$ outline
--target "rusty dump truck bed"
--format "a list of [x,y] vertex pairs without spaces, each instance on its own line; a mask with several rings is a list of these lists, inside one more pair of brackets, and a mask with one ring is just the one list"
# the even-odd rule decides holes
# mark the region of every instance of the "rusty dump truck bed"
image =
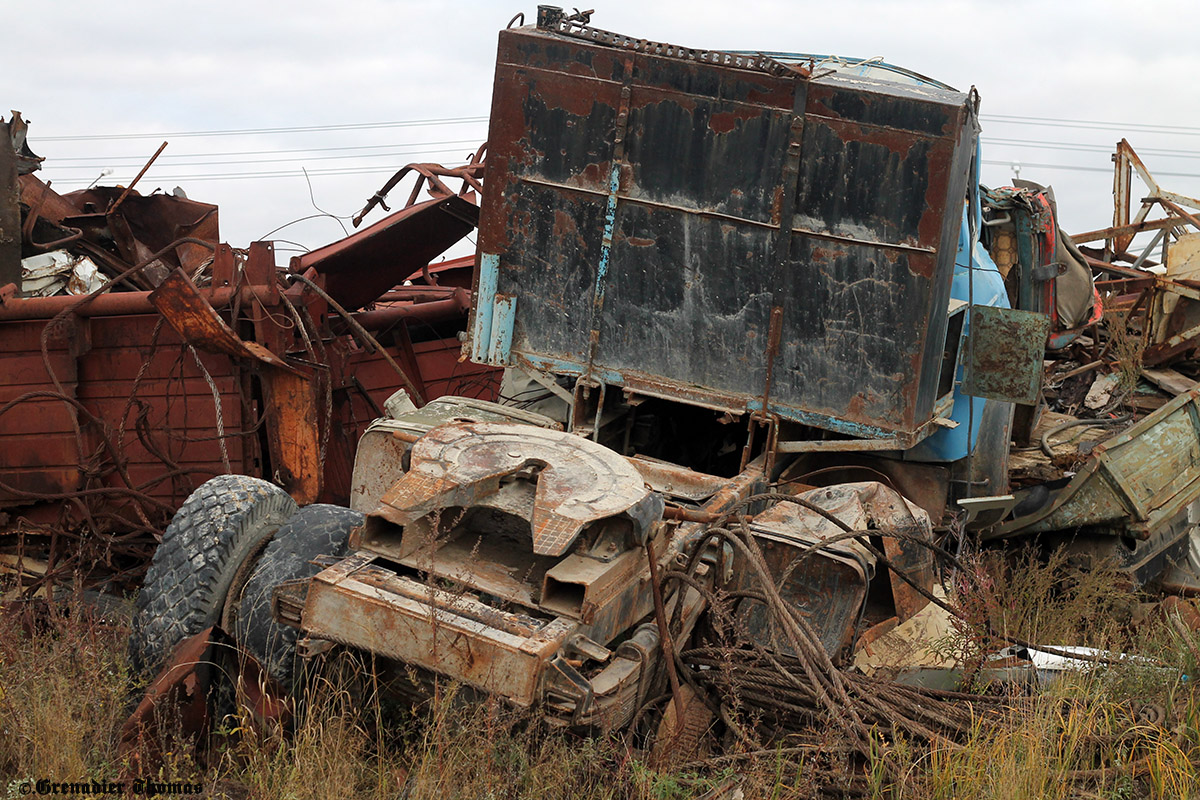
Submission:
[[489,164],[480,224],[478,294],[471,335],[473,359],[573,375],[633,392],[737,412],[765,410],[781,418],[857,437],[894,438],[901,448],[923,437],[948,398],[954,366],[944,369],[949,293],[968,170],[977,132],[973,99],[956,91],[805,71],[767,58],[696,51],[630,39],[543,15],[537,26],[501,31],[489,139]]

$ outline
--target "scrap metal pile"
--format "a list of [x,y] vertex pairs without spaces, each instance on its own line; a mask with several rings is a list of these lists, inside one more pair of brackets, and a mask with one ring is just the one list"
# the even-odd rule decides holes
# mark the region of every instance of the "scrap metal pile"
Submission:
[[[1072,321],[1053,330],[1047,345],[1044,377],[1038,402],[1018,409],[1009,464],[1010,483],[1014,491],[1063,482],[1080,472],[1105,471],[1101,464],[1123,448],[1128,452],[1144,432],[1143,420],[1169,406],[1179,409],[1176,428],[1184,435],[1193,428],[1187,421],[1200,374],[1200,239],[1199,200],[1163,189],[1126,140],[1120,141],[1114,153],[1114,222],[1110,227],[1069,236],[1056,226],[1053,191],[1027,182],[988,194],[991,232],[984,239],[1005,278],[1014,306],[1023,301],[1019,294],[1026,288],[1011,265],[1023,259],[1052,272],[1040,281],[1042,291],[1076,308]],[[1158,577],[1164,590],[1194,594],[1200,586],[1195,573],[1200,564],[1191,544],[1182,569],[1122,561],[1144,580]],[[1166,475],[1179,467],[1152,446],[1124,465],[1122,469]],[[1042,230],[1041,256],[1032,251],[1019,255],[1011,232],[1013,225]],[[1137,212],[1131,217],[1132,178],[1135,173],[1148,188]],[[1152,503],[1134,500],[1126,509],[1131,517],[1144,516]],[[1189,482],[1194,477],[1184,466],[1178,480]],[[1093,291],[1086,281],[1094,285],[1095,302],[1079,302]]]
[[[1200,368],[1196,359],[1200,341],[1200,292],[1196,291],[1200,274],[1200,201],[1162,189],[1126,140],[1119,142],[1114,155],[1114,224],[1110,227],[1074,235],[1063,241],[1095,274],[1097,291],[1104,296],[1105,324],[1092,328],[1062,349],[1052,349],[1046,377],[1046,395],[1054,411],[1103,420],[1106,413],[1124,410],[1136,417],[1161,408],[1168,400],[1195,387]],[[1149,187],[1136,214],[1131,218],[1131,179],[1134,172]]]
[[[0,442],[11,453],[0,489],[18,559],[38,546],[46,580],[68,568],[61,541],[84,542],[115,579],[137,574],[175,507],[140,593],[129,646],[134,667],[156,681],[126,730],[127,743],[151,736],[158,699],[186,700],[203,726],[208,707],[191,673],[232,642],[266,717],[287,713],[261,695],[297,689],[307,666],[368,654],[381,686],[420,701],[443,679],[537,712],[548,725],[582,731],[627,731],[695,753],[710,730],[754,752],[826,722],[847,751],[869,759],[880,737],[954,741],[997,713],[997,699],[957,693],[956,676],[929,647],[954,613],[950,576],[968,572],[959,555],[981,544],[1065,545],[1080,562],[1109,558],[1130,585],[1200,590],[1196,517],[1200,489],[1200,390],[1178,381],[1200,339],[1200,284],[1191,282],[1196,201],[1152,187],[1168,219],[1120,216],[1114,229],[1069,238],[1059,230],[1053,191],[1031,183],[991,190],[979,185],[978,96],[882,62],[693,50],[591,28],[588,15],[541,5],[536,22],[500,32],[485,185],[481,152],[465,167],[403,169],[370,200],[357,222],[411,171],[419,178],[406,207],[353,235],[277,267],[269,242],[239,252],[216,242],[215,212],[161,230],[125,219],[143,200],[192,210],[191,201],[112,190],[59,195],[27,174],[20,178],[21,249],[31,291],[47,269],[88,256],[107,282],[76,297],[19,297],[16,271],[0,305],[0,356],[19,366],[3,373]],[[431,267],[428,263],[479,223],[478,257]],[[1137,393],[1142,376],[1179,392],[1160,403]],[[1166,243],[1165,275],[1148,274],[1153,247]],[[1151,180],[1128,148],[1119,151],[1118,188],[1127,164]],[[1022,663],[1032,671],[1035,643],[1011,639]],[[1140,256],[1128,252],[1135,234],[1159,232]],[[9,124],[15,155],[23,152],[24,128]]]
[[[1011,481],[1012,438],[1031,440],[1066,395],[1042,381],[1045,365],[1111,338],[1108,361],[1119,361],[1121,326],[1094,284],[1090,256],[1059,232],[1052,192],[1034,184],[988,190],[979,185],[978,97],[885,63],[693,50],[591,28],[587,14],[540,6],[536,23],[501,31],[465,355],[506,371],[499,404],[446,396],[422,407],[397,400],[359,437],[348,508],[296,507],[273,484],[233,475],[199,487],[170,525],[141,593],[130,644],[135,666],[158,681],[125,730],[129,743],[152,738],[155,698],[199,697],[188,671],[233,640],[255,686],[286,697],[309,670],[364,656],[381,691],[421,703],[446,680],[536,714],[546,725],[582,732],[628,733],[656,759],[697,760],[713,740],[753,753],[784,744],[824,758],[833,750],[864,763],[878,747],[900,740],[953,743],[1001,716],[999,698],[959,693],[962,674],[934,646],[946,634],[968,567],[957,556],[983,543],[1069,544],[1078,559],[1113,557],[1124,581],[1146,587],[1185,561],[1197,533],[1192,509],[1200,497],[1199,391],[1186,391],[1070,464],[1045,458]],[[1022,685],[1038,677],[1037,652],[1071,663],[1105,658],[984,632],[1017,650],[987,664],[987,676]],[[174,600],[199,594],[191,558],[204,562],[219,589],[190,604]],[[253,521],[270,513],[286,519],[275,533]],[[236,493],[240,501],[227,510],[213,498]],[[229,556],[199,543],[229,541]]]
[[483,151],[467,165],[448,169],[430,163],[405,167],[369,204],[364,214],[407,174],[417,179],[405,206],[337,242],[279,264],[269,241],[238,249],[219,242],[218,207],[158,190],[143,196],[134,186],[90,188],[61,195],[35,174],[42,160],[28,147],[26,122],[16,112],[0,129],[0,451],[0,567],[12,578],[6,597],[43,595],[55,583],[125,593],[137,584],[170,517],[195,487],[212,475],[233,472],[270,478],[302,502],[347,501],[354,443],[391,394],[403,387],[419,402],[447,393],[492,397],[499,381],[495,369],[459,361],[457,333],[465,326],[471,258],[429,264],[475,227]]

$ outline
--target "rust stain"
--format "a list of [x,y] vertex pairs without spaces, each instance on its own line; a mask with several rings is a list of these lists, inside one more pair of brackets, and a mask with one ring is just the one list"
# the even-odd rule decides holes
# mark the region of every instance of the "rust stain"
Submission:
[[530,92],[532,96],[543,103],[547,109],[561,109],[574,116],[583,117],[590,116],[597,101],[591,93],[579,91],[577,87],[573,86],[563,87],[554,85],[543,87],[539,81],[530,81]]
[[719,112],[714,114],[710,117],[709,124],[710,129],[718,134],[725,134],[734,130],[737,126],[739,115],[732,112]]
[[577,235],[578,231],[575,221],[571,216],[560,210],[556,210],[554,214],[553,236],[560,239],[569,236]]
[[863,419],[868,417],[866,406],[868,400],[864,393],[860,392],[854,395],[850,400],[847,408],[848,416],[852,418]]

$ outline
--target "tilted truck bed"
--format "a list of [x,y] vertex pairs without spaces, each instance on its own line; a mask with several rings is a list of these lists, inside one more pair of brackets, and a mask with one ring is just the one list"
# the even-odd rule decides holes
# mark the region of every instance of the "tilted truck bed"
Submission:
[[469,347],[473,361],[530,367],[636,393],[740,413],[759,412],[858,438],[889,439],[903,449],[931,432],[934,418],[948,406],[956,347],[946,348],[949,292],[971,157],[977,132],[973,96],[950,90],[833,74],[815,74],[762,57],[705,52],[640,41],[561,21],[501,31],[489,139],[488,171],[479,229],[480,260]]

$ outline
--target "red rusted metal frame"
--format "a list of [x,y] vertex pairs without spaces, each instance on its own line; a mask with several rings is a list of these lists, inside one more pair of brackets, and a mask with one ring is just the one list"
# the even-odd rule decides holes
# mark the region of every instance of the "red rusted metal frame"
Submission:
[[[1191,227],[1200,230],[1200,218],[1184,208],[1200,209],[1200,200],[1163,189],[1126,139],[1122,139],[1118,144],[1114,156],[1114,206],[1113,225],[1109,228],[1086,232],[1070,237],[1076,245],[1103,240],[1104,247],[1100,264],[1106,264],[1120,260],[1135,261],[1128,250],[1137,234],[1148,231]],[[1135,171],[1148,188],[1148,194],[1141,199],[1141,205],[1137,213],[1131,218],[1132,194],[1132,176]],[[1169,214],[1166,218],[1153,220],[1147,219],[1151,210],[1156,204]]]
[[[381,330],[389,328],[401,322],[411,321],[432,324],[449,321],[466,313],[470,307],[470,295],[466,290],[458,289],[446,299],[421,303],[389,304],[378,305],[374,310],[359,312],[353,315],[354,319],[367,330]],[[335,331],[344,330],[347,326],[334,321],[333,326]]]
[[[392,357],[371,348],[357,349],[326,301],[304,285],[282,286],[270,243],[253,243],[247,254],[216,243],[216,207],[200,203],[160,209],[131,189],[101,188],[64,197],[32,175],[21,175],[13,190],[23,193],[22,239],[37,250],[64,246],[91,257],[112,279],[103,291],[86,296],[20,298],[18,280],[0,285],[0,327],[35,332],[50,324],[57,331],[42,357],[54,386],[18,382],[3,399],[35,404],[16,411],[31,419],[47,417],[47,404],[59,403],[71,420],[79,463],[70,469],[80,482],[71,492],[22,493],[3,507],[20,515],[49,568],[45,581],[68,573],[86,541],[107,543],[116,580],[137,579],[171,510],[206,476],[230,469],[282,482],[299,503],[346,501],[326,486],[330,475],[348,474],[355,439],[399,381],[373,362]],[[398,263],[397,285],[414,269],[426,277],[425,285],[389,287],[359,315],[345,314],[360,331],[396,329],[394,351],[423,394],[453,390],[458,372],[479,382],[479,372],[459,365],[457,339],[431,339],[466,317],[470,291],[454,286],[436,287],[436,273],[470,268],[471,259],[458,259],[431,270],[420,254],[460,237],[473,223],[483,170],[483,147],[461,167],[411,165],[419,180],[415,193],[427,190],[441,220],[417,219],[404,232],[403,248],[419,261]],[[373,255],[346,248],[342,269],[371,271]],[[90,356],[93,328],[104,333],[103,354]],[[167,248],[156,245],[163,224],[177,232]],[[111,342],[113,331],[129,341],[128,360]],[[150,484],[143,475],[154,457],[162,462]],[[198,289],[190,278],[202,267],[210,283]],[[143,472],[130,479],[125,462],[132,457]],[[407,327],[414,323],[426,338],[415,342]],[[29,453],[30,474],[37,473],[38,453]],[[160,286],[176,263],[185,267]],[[482,384],[467,393],[492,396]],[[450,178],[463,181],[457,193],[447,184]],[[217,414],[218,429],[201,420]],[[110,291],[122,282],[136,291]]]
[[[368,201],[366,206],[352,217],[353,227],[358,227],[367,214],[377,206],[389,211],[385,201],[387,195],[410,173],[415,173],[418,177],[405,205],[406,208],[416,204],[422,188],[428,186],[428,194],[435,199],[455,195],[466,197],[473,191],[481,195],[487,144],[483,143],[477,150],[467,164],[455,167],[447,167],[434,163],[416,163],[407,165],[394,174]],[[457,193],[450,189],[441,178],[461,180],[463,184]]]

